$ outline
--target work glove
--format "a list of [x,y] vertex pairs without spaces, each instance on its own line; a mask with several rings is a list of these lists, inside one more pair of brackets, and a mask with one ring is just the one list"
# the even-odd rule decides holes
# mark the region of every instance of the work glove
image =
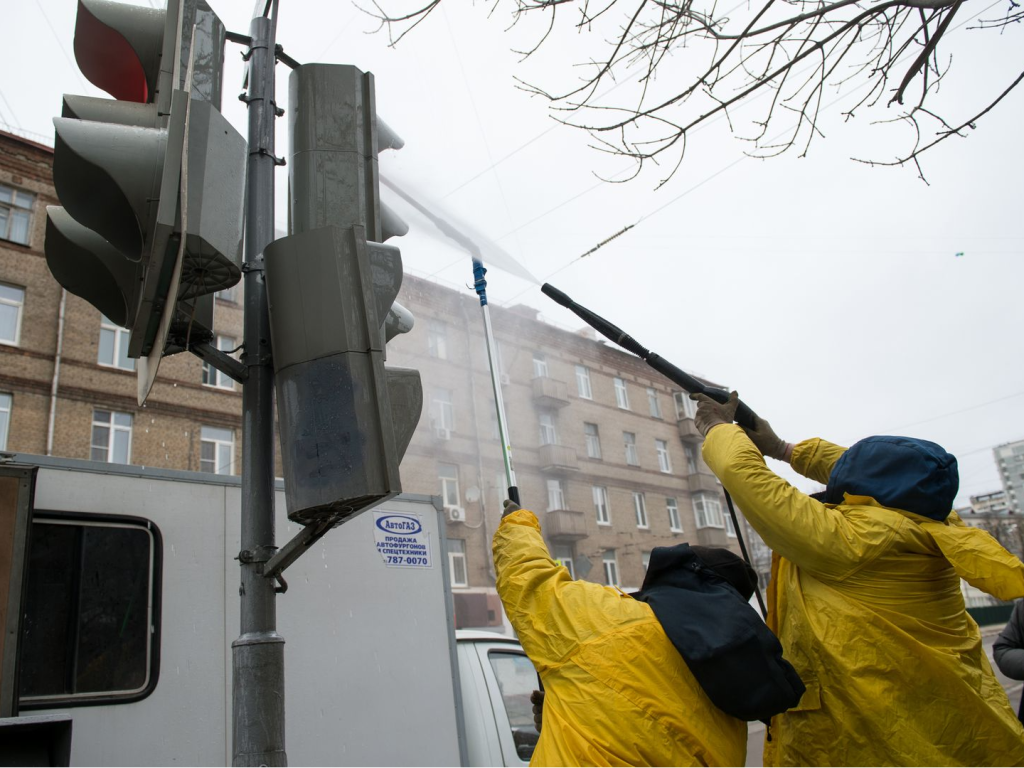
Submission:
[[536,690],[531,693],[530,699],[532,706],[534,725],[538,733],[540,733],[542,725],[543,705],[545,694],[544,690]]
[[738,392],[733,391],[725,404],[721,403],[704,394],[691,394],[691,399],[699,403],[694,419],[695,425],[705,439],[710,430],[717,425],[733,423],[739,404]]
[[788,462],[793,449],[793,445],[778,437],[768,422],[760,417],[755,415],[754,420],[755,427],[753,429],[743,428],[746,434],[763,455],[782,461]]
[[503,510],[502,519],[516,511],[520,510],[522,508],[510,499],[506,499],[503,503]]

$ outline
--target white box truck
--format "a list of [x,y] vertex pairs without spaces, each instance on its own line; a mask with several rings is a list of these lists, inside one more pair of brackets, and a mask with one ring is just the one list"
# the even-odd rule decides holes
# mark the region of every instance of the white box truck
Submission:
[[[238,634],[240,482],[235,477],[9,454],[5,465],[37,467],[30,533],[23,559],[25,579],[17,642],[2,650],[8,660],[17,645],[18,716],[67,715],[72,719],[71,765],[230,765],[232,757],[231,644]],[[443,517],[437,497],[402,495],[328,533],[284,573],[290,588],[278,598],[278,630],[285,640],[286,749],[292,765],[526,765],[537,738],[528,695],[539,686],[535,671],[515,640],[495,633],[455,632]],[[418,556],[395,563],[393,533],[397,525],[407,532],[413,530]],[[276,495],[278,541],[285,542],[299,529],[286,518],[280,483]],[[0,491],[0,519],[16,511]]]

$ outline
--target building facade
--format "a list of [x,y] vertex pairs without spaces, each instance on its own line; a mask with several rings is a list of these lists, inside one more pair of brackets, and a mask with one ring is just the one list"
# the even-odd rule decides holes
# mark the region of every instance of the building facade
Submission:
[[[637,358],[596,339],[592,332],[571,333],[541,320],[534,309],[521,307],[491,309],[517,481],[524,505],[538,512],[550,552],[577,577],[629,589],[641,586],[651,549],[683,542],[739,548],[719,483],[700,458],[701,437],[693,424],[694,402]],[[198,471],[238,474],[241,454],[241,387],[188,353],[165,358],[146,405],[137,406],[135,363],[125,355],[128,332],[112,324],[87,302],[63,290],[49,273],[43,248],[47,205],[58,205],[52,182],[53,149],[0,132],[0,450]],[[388,364],[419,369],[423,380],[424,410],[400,471],[406,492],[440,495],[448,520],[448,556],[460,626],[499,626],[503,621],[495,590],[489,542],[500,519],[506,486],[480,309],[477,298],[407,274],[399,299],[416,317],[415,329],[388,344]],[[214,323],[221,350],[236,350],[242,335],[241,285],[217,295]]]
[[999,445],[993,449],[994,455],[1000,474],[1008,508],[1018,515],[1024,514],[1024,440]]

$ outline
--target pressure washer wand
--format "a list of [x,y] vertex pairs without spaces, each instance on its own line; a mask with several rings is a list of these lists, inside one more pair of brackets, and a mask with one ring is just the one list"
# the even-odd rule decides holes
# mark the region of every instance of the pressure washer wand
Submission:
[[[605,337],[644,360],[647,364],[691,394],[704,394],[721,403],[725,403],[731,394],[723,389],[708,386],[644,347],[622,329],[574,301],[564,293],[546,282],[542,287],[542,292],[564,307],[573,312]],[[752,565],[730,494],[723,488],[728,509],[742,554],[747,563]],[[740,401],[734,420],[743,427],[754,428],[756,415],[746,404]],[[763,617],[767,617],[766,608],[758,585],[754,590]]]
[[[546,282],[542,287],[542,292],[561,305],[573,312],[605,337],[644,360],[649,365],[691,394],[704,394],[721,403],[725,403],[731,394],[726,390],[706,385],[663,358],[642,346],[635,339],[618,327],[590,310],[578,304],[565,294]],[[742,400],[736,412],[735,421],[742,426],[753,429],[756,415]]]

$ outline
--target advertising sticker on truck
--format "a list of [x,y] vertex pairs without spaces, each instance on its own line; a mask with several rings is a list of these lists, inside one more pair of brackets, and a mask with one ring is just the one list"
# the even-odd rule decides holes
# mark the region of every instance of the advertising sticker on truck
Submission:
[[376,547],[388,567],[415,568],[432,568],[428,533],[424,530],[419,515],[412,513],[400,513],[384,511],[374,511],[374,532]]

